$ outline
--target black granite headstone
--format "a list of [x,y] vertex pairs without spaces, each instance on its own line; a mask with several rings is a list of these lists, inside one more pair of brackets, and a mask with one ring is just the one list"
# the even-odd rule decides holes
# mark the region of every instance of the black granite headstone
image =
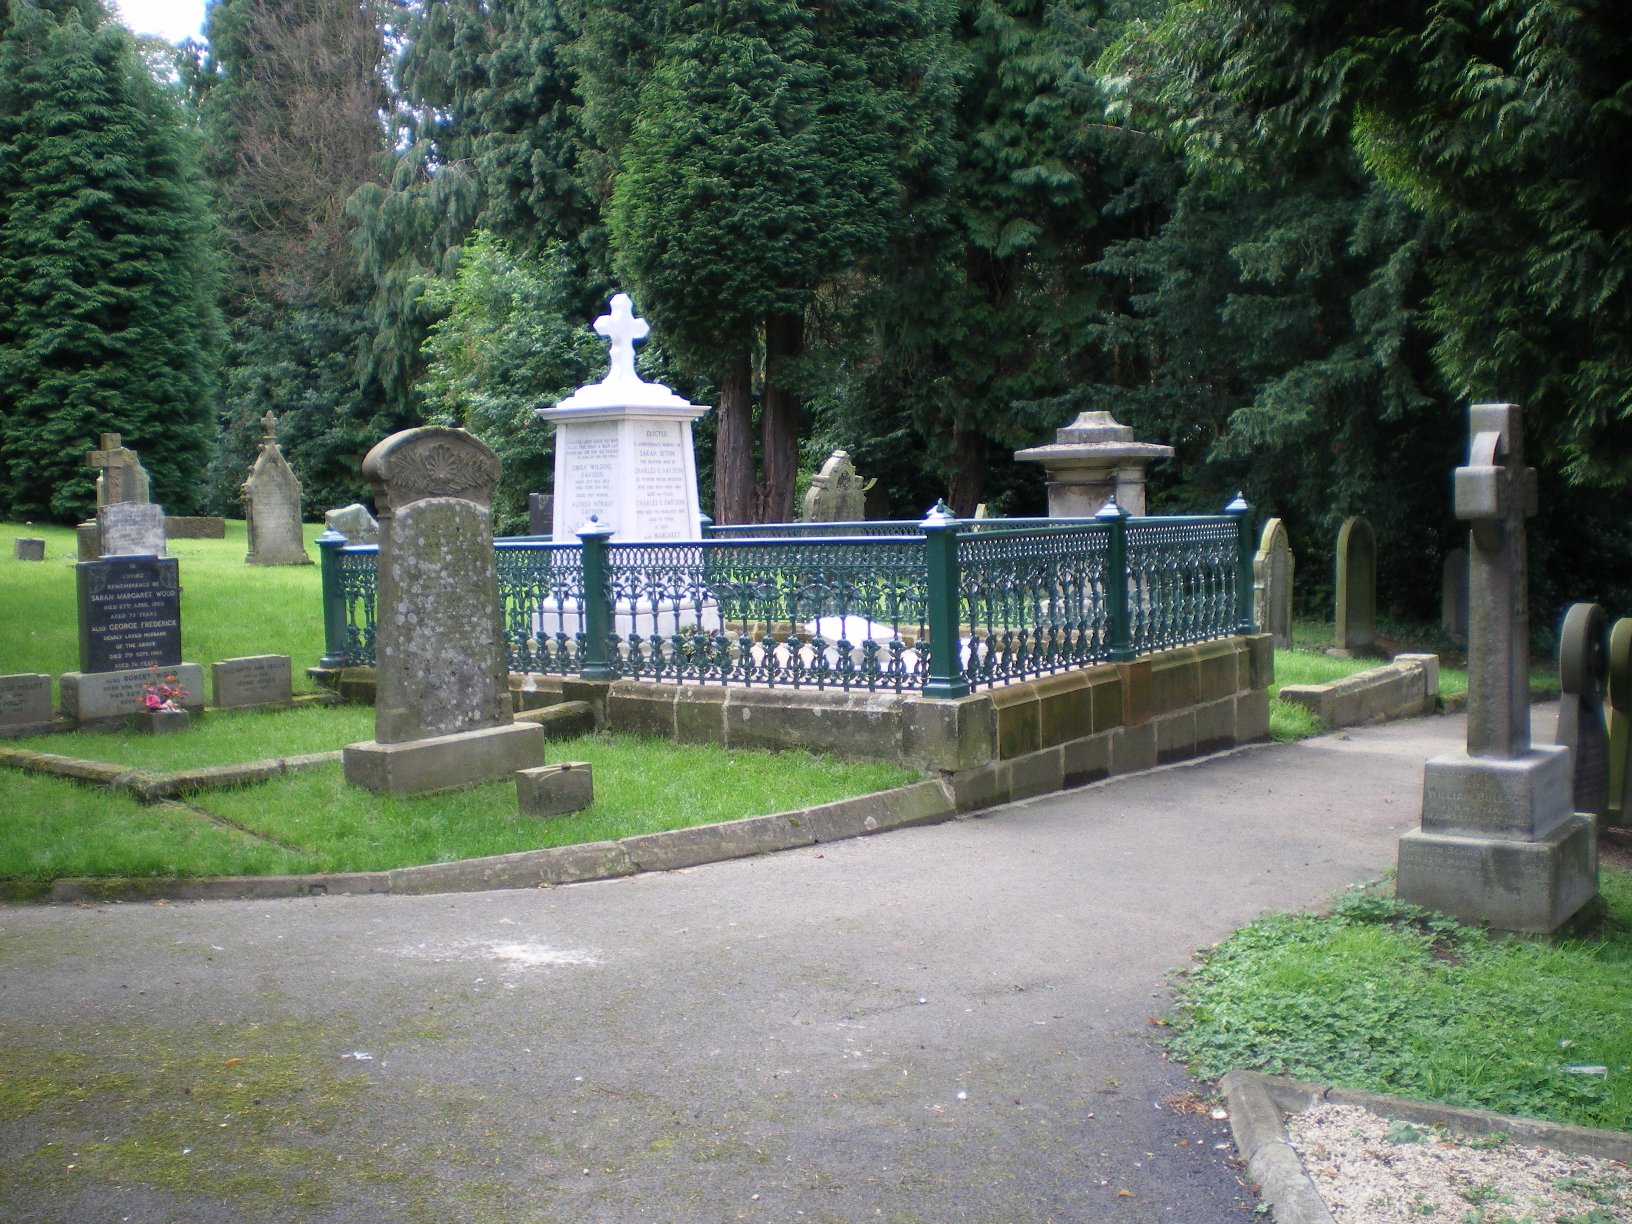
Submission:
[[80,671],[90,673],[173,666],[181,664],[179,563],[173,558],[123,556],[77,564]]
[[528,495],[529,517],[529,534],[547,536],[553,532],[553,494],[533,492]]

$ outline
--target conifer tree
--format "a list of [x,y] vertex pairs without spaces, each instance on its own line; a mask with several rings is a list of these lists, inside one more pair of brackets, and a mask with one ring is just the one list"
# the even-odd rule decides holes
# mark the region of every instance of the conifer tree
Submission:
[[94,507],[94,475],[82,462],[102,431],[117,432],[139,452],[153,479],[153,496],[175,514],[194,512],[214,439],[211,394],[220,323],[214,300],[216,276],[195,152],[174,100],[146,71],[130,34],[94,3],[12,2],[0,26],[0,509],[13,517],[75,521]]

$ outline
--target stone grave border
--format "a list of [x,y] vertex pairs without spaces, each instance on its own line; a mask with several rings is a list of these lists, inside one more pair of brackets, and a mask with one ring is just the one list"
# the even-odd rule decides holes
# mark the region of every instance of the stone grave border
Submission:
[[1226,1099],[1236,1151],[1279,1224],[1331,1224],[1332,1218],[1287,1136],[1285,1117],[1327,1103],[1358,1106],[1382,1118],[1443,1127],[1463,1135],[1477,1137],[1499,1132],[1518,1145],[1632,1163],[1632,1134],[1548,1122],[1263,1074],[1237,1069],[1224,1075],[1218,1086]]

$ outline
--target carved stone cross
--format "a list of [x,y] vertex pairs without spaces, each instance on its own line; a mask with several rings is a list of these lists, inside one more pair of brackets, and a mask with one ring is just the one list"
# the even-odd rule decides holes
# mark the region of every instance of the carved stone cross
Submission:
[[635,370],[635,345],[649,334],[649,325],[645,320],[635,317],[630,296],[620,292],[611,299],[609,313],[596,319],[593,324],[594,331],[610,340],[610,370],[604,382],[640,381]]
[[133,474],[138,464],[137,452],[122,446],[119,433],[105,433],[100,436],[100,448],[87,453],[84,462],[89,466],[104,470],[104,500],[108,505],[133,500],[136,492],[133,482],[127,482],[127,475]]
[[1469,408],[1470,460],[1453,474],[1455,515],[1470,524],[1468,682],[1468,755],[1510,759],[1523,755],[1530,747],[1528,672],[1529,653],[1527,557],[1525,519],[1537,513],[1536,472],[1523,464],[1522,411],[1513,404],[1480,404]]

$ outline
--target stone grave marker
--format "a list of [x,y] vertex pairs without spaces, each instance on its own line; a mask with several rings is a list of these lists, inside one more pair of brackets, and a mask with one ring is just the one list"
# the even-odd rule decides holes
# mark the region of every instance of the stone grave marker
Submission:
[[263,434],[258,454],[242,487],[249,545],[245,564],[258,565],[295,565],[312,563],[304,547],[300,514],[301,484],[283,455],[276,439],[276,416],[269,410],[261,419]]
[[45,556],[45,539],[39,538],[17,537],[14,542],[14,555],[16,559],[27,561],[43,561]]
[[1013,452],[1017,460],[1043,463],[1047,476],[1048,516],[1054,518],[1092,518],[1110,498],[1135,518],[1146,514],[1146,472],[1151,461],[1172,458],[1174,447],[1135,441],[1132,428],[1119,423],[1109,411],[1090,410],[1081,412],[1070,424],[1058,430],[1054,443]]
[[1573,807],[1575,811],[1606,819],[1608,813],[1609,747],[1604,701],[1607,678],[1607,615],[1598,604],[1576,603],[1568,608],[1559,636],[1560,710],[1554,742],[1571,751]]
[[291,657],[282,655],[261,655],[221,660],[211,665],[211,688],[214,706],[223,710],[266,706],[289,706],[293,701]]
[[97,513],[98,544],[101,557],[128,556],[164,557],[166,553],[166,517],[161,506],[150,502],[115,502],[100,508]]
[[50,730],[52,722],[52,690],[51,677],[46,674],[18,674],[0,676],[0,739],[38,734]]
[[690,403],[662,384],[643,381],[634,370],[635,344],[648,335],[648,324],[635,316],[629,296],[621,293],[613,296],[608,313],[595,320],[593,329],[610,340],[610,369],[602,382],[581,387],[553,407],[538,409],[538,417],[555,425],[555,460],[551,534],[556,541],[570,541],[592,516],[611,531],[613,541],[699,540],[702,534],[691,426],[708,408]]
[[1624,826],[1632,822],[1632,752],[1632,618],[1619,618],[1610,630],[1607,666],[1608,725],[1608,818],[1611,823]]
[[1568,748],[1530,743],[1528,575],[1524,521],[1536,511],[1535,472],[1523,463],[1522,416],[1516,404],[1486,404],[1470,408],[1468,463],[1455,472],[1455,512],[1471,525],[1467,751],[1438,757],[1426,763],[1421,827],[1400,838],[1396,892],[1400,899],[1504,931],[1554,932],[1597,894],[1597,844],[1594,818],[1576,813],[1571,798],[1571,763]]
[[502,632],[490,506],[502,463],[491,449],[464,430],[424,426],[390,435],[371,450],[362,464],[380,513],[381,537],[377,566],[376,739],[343,749],[346,781],[392,794],[419,794],[504,777],[543,763],[544,728],[514,721]]
[[345,507],[325,511],[325,528],[346,537],[349,544],[373,544],[379,542],[379,524],[364,504],[354,503]]
[[1258,549],[1254,558],[1254,579],[1255,619],[1261,631],[1272,634],[1275,649],[1290,649],[1292,642],[1292,587],[1294,560],[1285,526],[1280,518],[1270,518],[1265,522]]
[[1364,517],[1349,517],[1341,526],[1337,542],[1336,559],[1336,622],[1333,653],[1341,657],[1367,653],[1375,649],[1376,548],[1374,531]]
[[592,767],[586,762],[564,762],[516,771],[515,778],[519,813],[525,816],[548,817],[573,813],[589,807],[593,801]]
[[103,672],[173,666],[181,664],[180,596],[178,563],[173,559],[144,556],[116,556],[76,565],[79,618],[79,663],[82,672]]
[[533,492],[528,495],[529,534],[536,536],[549,536],[553,529],[553,495],[543,493]]
[[1468,551],[1464,548],[1456,548],[1448,552],[1443,563],[1441,598],[1442,610],[1441,627],[1447,638],[1455,645],[1466,645],[1468,626]]
[[128,502],[145,503],[150,500],[150,483],[145,469],[141,466],[137,452],[122,445],[121,435],[117,433],[105,433],[100,436],[99,448],[86,453],[85,465],[98,469],[97,486],[97,505],[99,509],[108,505]]
[[846,450],[834,450],[813,478],[802,503],[801,520],[808,522],[859,522],[865,518],[865,495],[875,482],[861,480]]

